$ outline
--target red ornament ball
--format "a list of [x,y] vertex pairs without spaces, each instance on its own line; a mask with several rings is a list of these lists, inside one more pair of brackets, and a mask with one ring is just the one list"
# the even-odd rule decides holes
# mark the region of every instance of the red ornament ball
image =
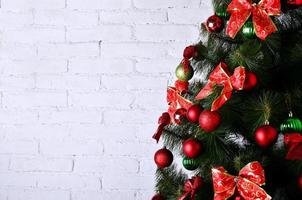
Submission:
[[248,90],[247,91],[252,89],[256,86],[258,81],[257,80],[257,76],[252,72],[247,72],[246,75],[246,79],[244,85],[244,90]]
[[202,129],[206,132],[211,132],[215,130],[219,126],[221,122],[221,118],[219,113],[215,111],[204,110],[200,115],[199,120],[199,124]]
[[178,108],[174,114],[174,120],[176,124],[181,124],[181,123],[186,117],[187,110],[184,108],[179,108],[179,110]]
[[165,199],[162,195],[158,194],[154,195],[156,196],[153,196],[151,200],[165,200]]
[[209,17],[206,22],[207,29],[211,32],[216,32],[221,30],[223,26],[223,22],[221,18],[220,18],[216,15],[212,15],[214,16]]
[[163,148],[159,150],[155,153],[154,158],[154,160],[156,164],[158,167],[159,168],[163,168],[168,167],[172,164],[173,160],[173,155],[170,150],[166,149],[167,148]]
[[301,175],[298,180],[298,185],[301,191],[302,191],[302,175]]
[[187,119],[191,122],[195,123],[198,122],[200,114],[202,111],[202,107],[199,105],[194,105],[190,107],[187,112]]
[[202,145],[198,140],[191,138],[189,139],[187,139],[183,144],[183,153],[189,158],[195,158],[199,155],[200,155],[202,149]]
[[269,125],[263,125],[256,130],[255,135],[255,139],[258,145],[264,148],[266,148],[275,143],[276,142],[278,138],[278,134],[277,130],[273,127]]
[[189,46],[185,48],[183,53],[183,57],[189,59],[197,56],[197,51],[195,46],[191,45],[192,46]]

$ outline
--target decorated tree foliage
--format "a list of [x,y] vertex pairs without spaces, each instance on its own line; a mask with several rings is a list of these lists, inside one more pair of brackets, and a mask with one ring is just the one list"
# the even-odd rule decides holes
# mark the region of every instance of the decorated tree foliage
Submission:
[[[209,199],[220,200],[230,199],[243,200],[297,200],[302,199],[302,121],[302,44],[302,0],[264,0],[260,1],[244,0],[213,0],[213,15],[201,24],[202,41],[185,48],[180,63],[176,68],[176,82],[167,89],[167,109],[158,120],[158,128],[153,136],[156,141],[160,140],[163,144],[155,155],[155,161],[157,169],[155,193],[153,199],[178,200],[205,200]],[[182,156],[182,161],[174,158]]]

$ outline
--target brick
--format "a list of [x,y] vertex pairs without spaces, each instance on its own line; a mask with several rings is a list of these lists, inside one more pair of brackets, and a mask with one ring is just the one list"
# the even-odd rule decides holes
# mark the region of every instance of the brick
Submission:
[[67,96],[66,92],[42,92],[38,91],[40,92],[32,92],[12,93],[8,92],[3,94],[3,106],[6,108],[16,108],[14,107],[21,108],[19,107],[23,108],[44,107],[66,107],[67,105]]
[[[211,7],[204,7],[200,8],[193,8],[189,9],[187,8],[183,8],[169,9],[168,12],[168,21],[177,24],[190,24],[199,25],[203,22],[205,22],[207,18],[213,14],[212,12],[213,12]],[[201,13],[199,15],[195,14],[197,13]]]
[[39,25],[43,25],[64,26],[68,26],[81,27],[94,26],[98,24],[98,13],[96,12],[86,12],[74,10],[55,10],[51,9],[53,10],[37,10],[34,14],[34,23]]
[[37,112],[32,111],[20,110],[21,109],[15,110],[2,110],[4,109],[0,110],[0,123],[11,124],[17,124],[30,123],[37,122],[38,118],[38,116]]
[[88,0],[84,1],[80,0],[67,0],[67,6],[68,8],[84,10],[88,10],[93,9],[93,10],[97,9],[108,10],[115,10],[126,9],[131,8],[131,0]]
[[36,87],[42,89],[58,89],[79,90],[98,90],[100,87],[100,77],[96,76],[73,75],[43,75],[39,76],[39,74],[36,78]]
[[0,58],[3,59],[26,59],[35,58],[37,55],[37,50],[36,46],[32,45],[16,43],[2,43],[0,47]]
[[155,185],[154,176],[136,176],[130,175],[116,176],[113,180],[112,176],[106,174],[103,179],[103,188],[106,189],[120,189],[118,190],[125,189],[129,190],[138,189],[142,189],[142,190],[154,187]]
[[0,158],[0,172],[7,172],[9,168],[10,160],[10,156],[6,155],[1,155]]
[[1,140],[0,143],[0,150],[1,154],[34,154],[38,153],[38,146],[37,142],[33,141],[19,140],[21,141],[16,140],[8,141]]
[[200,4],[200,0],[164,0],[166,1],[156,0],[151,1],[145,0],[134,0],[134,3],[135,7],[140,8],[149,9],[168,8],[188,8],[186,7],[193,8],[198,8]]
[[132,31],[130,26],[120,25],[103,25],[96,27],[92,28],[78,29],[67,29],[67,41],[72,42],[86,42],[105,41],[128,41],[132,40]]
[[93,141],[89,140],[85,141],[72,140],[65,140],[63,141],[41,141],[40,144],[40,148],[41,154],[46,155],[102,155],[103,153],[103,145],[101,142],[97,141]]
[[100,14],[100,21],[101,23],[105,23],[112,24],[112,23],[119,24],[140,24],[159,23],[163,23],[167,21],[167,15],[165,11],[150,11],[146,10],[142,11],[139,10],[135,11],[130,11],[132,12],[126,11],[118,11],[120,12],[112,11],[101,11]]
[[166,92],[138,92],[134,95],[136,96],[135,100],[133,104],[136,107],[146,109],[146,110],[159,109],[165,110],[168,107],[166,101]]
[[115,191],[109,190],[105,191],[104,190],[100,191],[73,191],[72,194],[72,200],[88,200],[86,199],[93,200],[107,199],[122,200],[126,200],[124,199],[131,200],[136,199],[136,193],[133,191],[125,190],[121,190]]
[[11,172],[7,172],[5,173],[0,173],[0,180],[1,178],[0,186],[3,187],[11,186],[16,187],[35,187],[36,185],[36,177],[31,174],[27,173],[19,173]]
[[12,76],[5,76],[1,77],[0,82],[0,89],[9,91],[10,90],[14,90],[19,89],[17,90],[24,89],[32,89],[35,87],[35,83],[34,78],[33,76],[14,76],[10,75]]
[[139,25],[135,27],[135,37],[140,41],[151,41],[155,42],[162,41],[188,41],[197,40],[199,31],[198,31],[197,27],[188,25],[187,26],[181,25],[164,25],[166,26],[160,25]]
[[20,10],[36,8],[37,9],[57,9],[64,8],[65,6],[65,1],[63,0],[1,0],[1,8],[7,9],[10,10]]
[[70,193],[69,191],[55,190],[46,190],[40,189],[34,188],[36,189],[9,189],[8,194],[8,200],[25,200],[23,199],[30,200],[36,200],[40,199],[47,200],[54,200],[52,199],[61,200],[70,200]]
[[42,58],[68,58],[79,57],[79,58],[83,57],[87,57],[98,56],[99,54],[99,48],[98,43],[77,43],[75,44],[69,43],[67,44],[49,44],[39,45],[38,48],[38,55]]
[[108,92],[88,93],[73,93],[73,92],[69,94],[69,105],[72,106],[94,107],[119,108],[129,108],[131,104],[134,100],[134,96],[128,93],[114,92]]
[[18,26],[29,25],[33,24],[33,15],[31,11],[23,11],[19,12],[9,11],[2,11],[0,14],[0,22],[4,27],[4,25],[7,27],[13,27]]
[[182,60],[178,58],[176,59],[140,59],[136,62],[135,69],[140,72],[143,73],[150,73],[154,74],[165,73],[172,73],[176,70],[175,69],[181,61]]
[[103,73],[108,74],[123,74],[133,72],[133,61],[129,59],[71,59],[69,63],[68,68],[70,73],[89,74],[99,74]]

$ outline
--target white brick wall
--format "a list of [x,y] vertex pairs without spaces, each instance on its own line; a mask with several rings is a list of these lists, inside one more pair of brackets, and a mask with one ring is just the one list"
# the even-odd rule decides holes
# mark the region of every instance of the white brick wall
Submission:
[[198,40],[199,24],[211,14],[210,0],[1,0],[0,19],[0,200],[147,200],[153,195],[155,166],[153,162],[153,155],[156,149],[161,148],[151,138],[156,126],[158,116],[166,109],[165,98],[166,87],[173,77],[173,71],[180,60],[183,48],[187,45]]

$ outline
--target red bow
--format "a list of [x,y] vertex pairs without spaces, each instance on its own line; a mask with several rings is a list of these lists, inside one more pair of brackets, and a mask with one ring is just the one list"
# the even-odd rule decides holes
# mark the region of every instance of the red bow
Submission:
[[231,15],[226,31],[227,34],[232,38],[234,38],[245,23],[249,18],[252,14],[253,25],[254,23],[255,32],[258,37],[263,40],[272,33],[277,31],[277,28],[274,23],[270,17],[270,15],[280,15],[281,11],[281,5],[280,0],[262,0],[258,5],[252,3],[252,0],[233,0],[228,6],[227,10]]
[[302,0],[288,0],[287,3],[293,5],[302,5]]
[[236,177],[229,174],[227,172],[223,167],[213,168],[212,171],[213,185],[215,194],[214,195],[214,200],[225,200],[231,197],[235,192],[236,187],[239,194],[243,199],[250,200],[256,199],[261,200],[270,200],[271,198],[260,186],[265,185],[265,179],[264,170],[259,162],[251,162],[241,169],[238,176]]
[[193,200],[196,192],[202,187],[203,183],[202,178],[198,176],[194,177],[192,177],[192,179],[187,180],[184,186],[184,194],[177,200],[184,200],[190,193],[190,199]]
[[284,138],[284,142],[285,144],[288,148],[288,152],[286,156],[286,159],[291,160],[302,160],[302,135],[299,133],[293,133],[291,134],[285,134]]
[[217,110],[228,101],[231,97],[233,89],[240,90],[244,89],[243,88],[246,77],[246,73],[245,68],[240,66],[236,68],[233,75],[231,77],[229,72],[225,63],[220,63],[213,71],[209,76],[209,80],[206,86],[199,92],[195,98],[199,100],[203,99],[212,94],[214,87],[217,85],[223,86],[223,89],[220,96],[212,103],[212,107],[211,110],[213,111]]

